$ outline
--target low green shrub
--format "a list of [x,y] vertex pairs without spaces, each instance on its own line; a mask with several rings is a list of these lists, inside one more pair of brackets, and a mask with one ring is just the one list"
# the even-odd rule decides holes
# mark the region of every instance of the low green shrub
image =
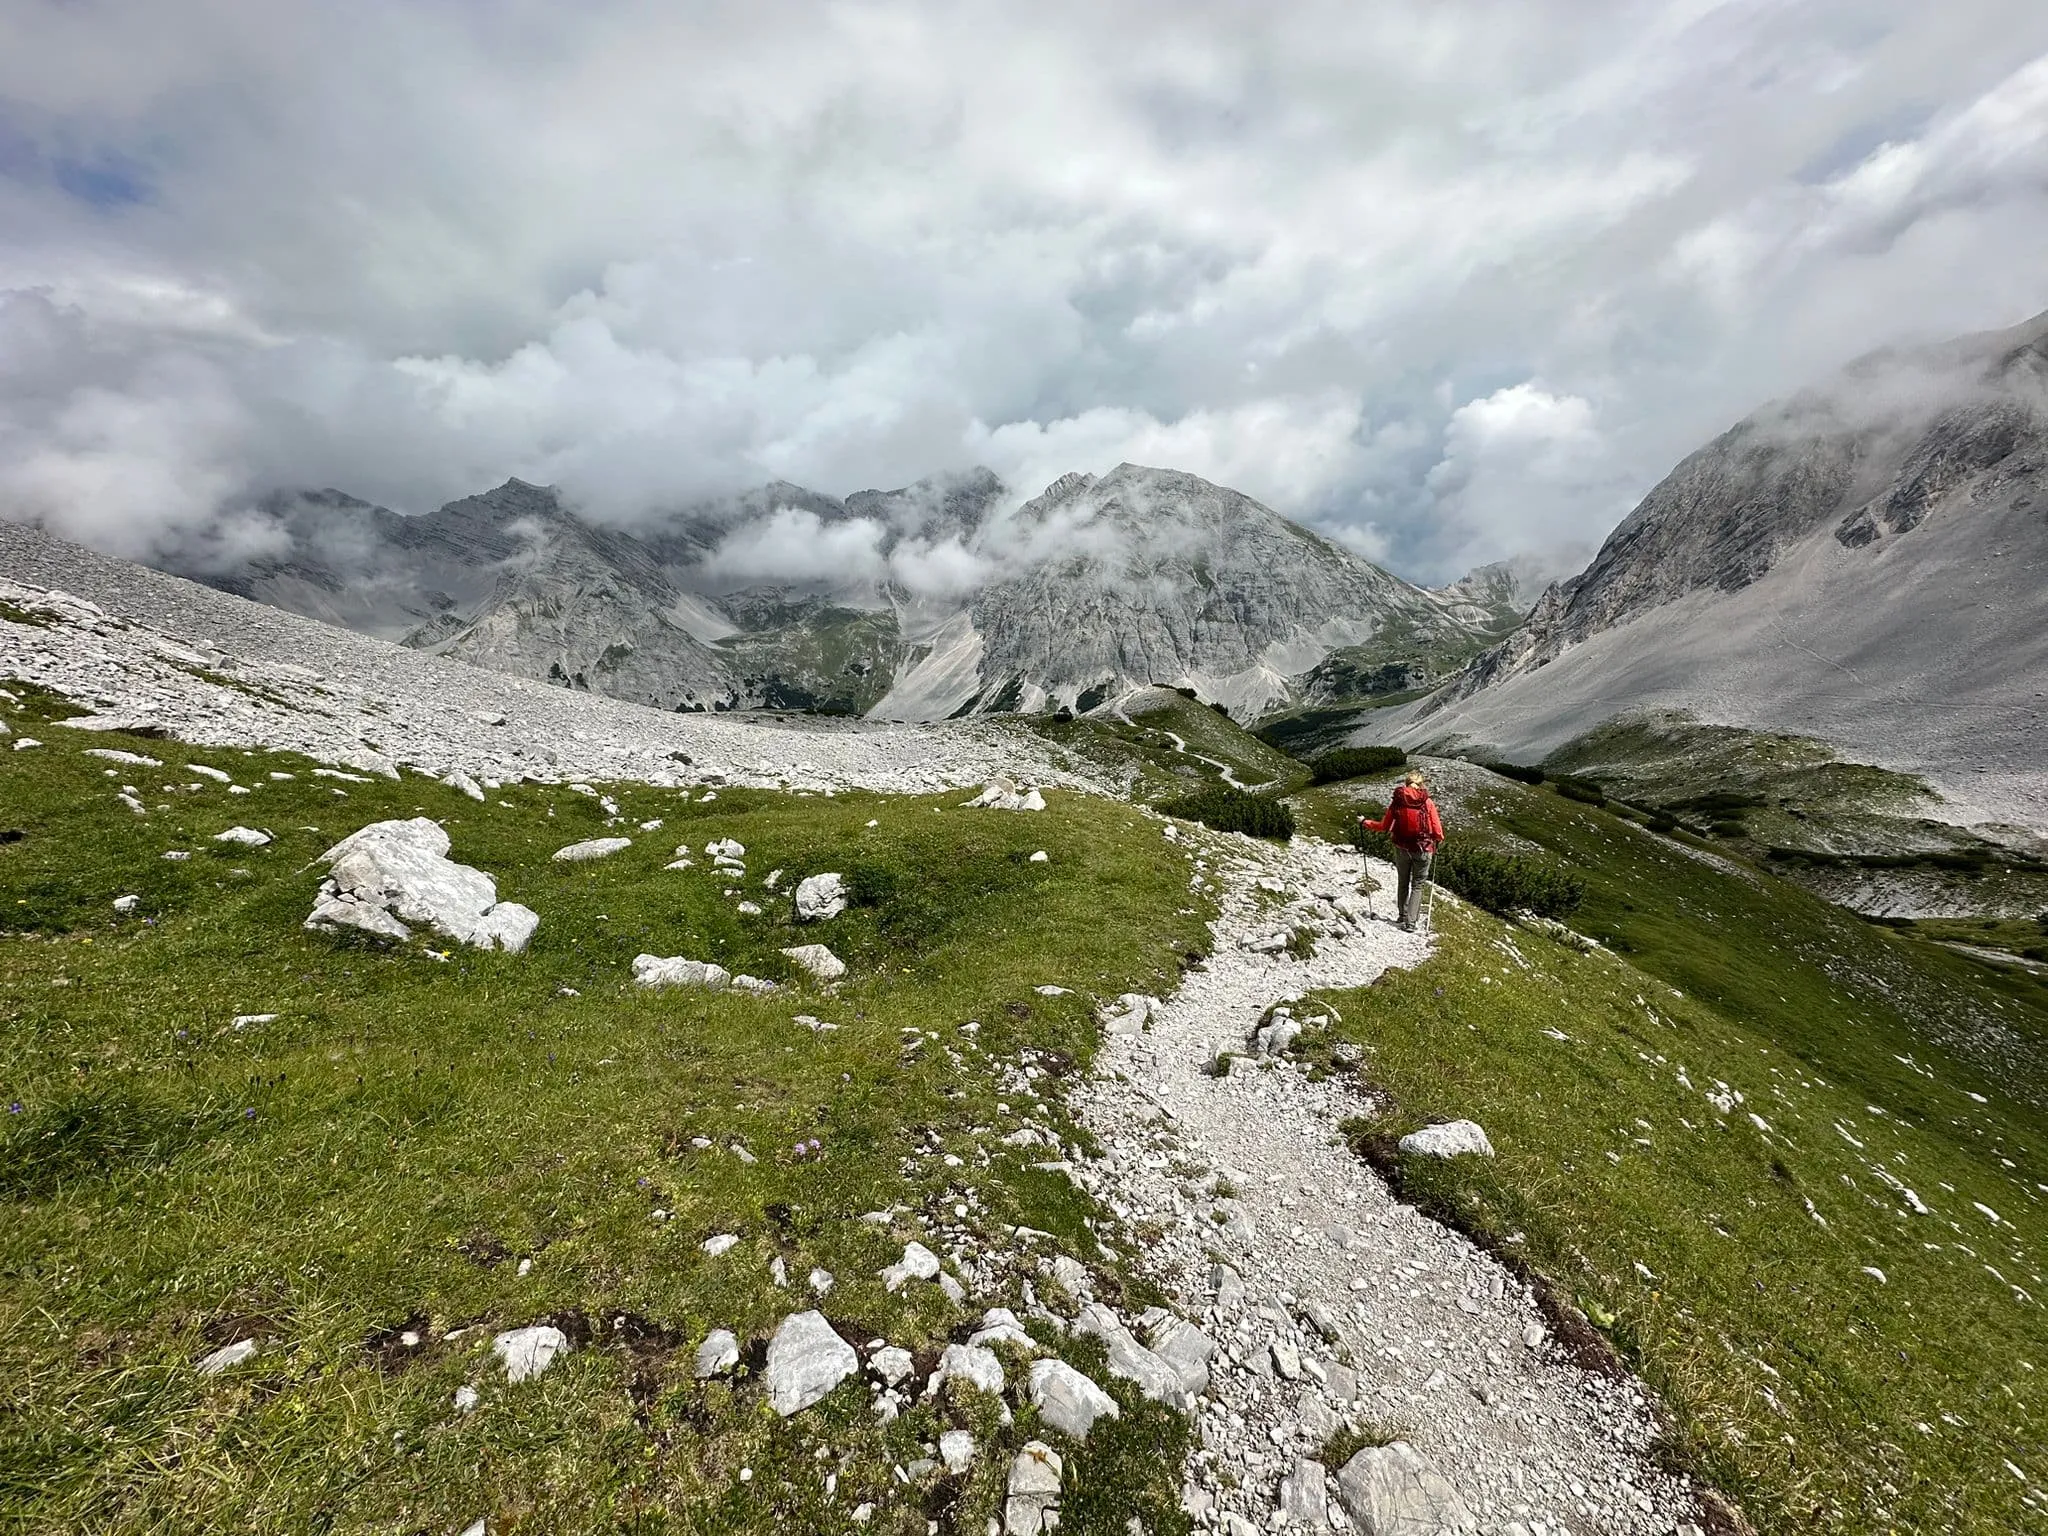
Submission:
[[1602,787],[1591,781],[1563,776],[1553,776],[1550,781],[1559,793],[1572,800],[1597,807],[1605,807],[1606,795]]
[[1530,785],[1539,785],[1546,781],[1546,771],[1539,766],[1524,766],[1502,761],[1488,761],[1480,765],[1493,773]]
[[1291,838],[1296,827],[1292,808],[1277,799],[1224,786],[1215,786],[1199,792],[1163,803],[1159,808],[1166,815],[1198,821],[1219,831],[1241,831],[1253,836],[1285,841]]
[[[1462,898],[1503,917],[1526,911],[1545,918],[1560,919],[1579,908],[1585,893],[1584,881],[1557,864],[1527,856],[1498,854],[1448,841],[1435,852],[1431,877]],[[1391,860],[1394,852],[1390,837],[1354,826],[1352,844],[1371,856]]]
[[1406,765],[1407,755],[1401,748],[1387,746],[1372,746],[1359,748],[1340,748],[1321,754],[1311,764],[1315,783],[1319,785],[1338,782],[1383,772]]

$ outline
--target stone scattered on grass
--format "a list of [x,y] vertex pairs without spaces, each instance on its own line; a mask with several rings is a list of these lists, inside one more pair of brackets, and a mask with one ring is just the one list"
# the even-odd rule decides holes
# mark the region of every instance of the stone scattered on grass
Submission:
[[1039,850],[1033,852],[1030,856],[1028,862],[1035,863],[1045,863],[1049,862],[1049,854],[1043,850]]
[[1114,1399],[1091,1379],[1060,1359],[1042,1359],[1032,1363],[1027,1386],[1028,1396],[1048,1426],[1077,1440],[1085,1440],[1097,1417],[1120,1418],[1120,1409]]
[[905,1244],[901,1259],[879,1272],[888,1291],[895,1292],[908,1280],[912,1278],[930,1280],[937,1278],[941,1269],[940,1261],[932,1251],[919,1242],[912,1241]]
[[83,750],[82,755],[126,765],[148,767],[162,767],[161,760],[143,755],[117,749],[89,748]]
[[1148,1343],[1154,1354],[1174,1370],[1184,1390],[1193,1397],[1207,1391],[1210,1377],[1209,1362],[1217,1348],[1215,1341],[1193,1324],[1184,1319],[1169,1314],[1148,1329]]
[[551,856],[555,862],[582,862],[606,857],[631,846],[631,839],[623,837],[607,837],[587,840],[569,845],[558,850]]
[[948,1473],[956,1476],[968,1470],[975,1458],[976,1448],[973,1436],[968,1430],[955,1429],[942,1433],[938,1442],[940,1458]]
[[992,1308],[984,1313],[980,1326],[968,1341],[972,1345],[984,1348],[999,1343],[1013,1346],[1027,1353],[1036,1353],[1039,1345],[1024,1328],[1014,1312],[1007,1308]]
[[981,794],[971,801],[964,803],[963,808],[979,808],[1015,811],[1044,811],[1047,803],[1037,788],[1023,789],[1008,777],[999,777],[987,783]]
[[898,1386],[909,1376],[914,1368],[914,1359],[909,1351],[899,1346],[886,1346],[874,1352],[869,1362],[870,1368],[888,1386]]
[[1361,1449],[1337,1474],[1338,1493],[1344,1508],[1364,1531],[1371,1533],[1424,1531],[1452,1536],[1477,1530],[1477,1522],[1459,1494],[1426,1457],[1405,1441],[1397,1440],[1386,1446]]
[[255,1356],[259,1350],[258,1340],[246,1339],[226,1345],[213,1351],[196,1362],[196,1370],[203,1376],[218,1375]]
[[827,982],[839,979],[847,973],[847,966],[824,944],[806,944],[782,949],[781,954],[794,962],[818,981]]
[[701,1245],[703,1251],[714,1258],[720,1256],[738,1244],[740,1240],[736,1234],[721,1233],[706,1239]]
[[1495,1156],[1495,1152],[1484,1131],[1478,1124],[1466,1119],[1428,1126],[1401,1138],[1398,1148],[1405,1153],[1445,1158],[1463,1155]]
[[740,1357],[736,1336],[729,1329],[712,1330],[694,1353],[693,1376],[701,1380],[724,1374],[738,1365]]
[[474,1386],[462,1385],[455,1390],[453,1401],[456,1412],[467,1414],[475,1410],[481,1400]]
[[481,785],[467,773],[455,770],[440,780],[443,785],[456,790],[474,801],[481,802],[485,800],[485,793]]
[[1143,994],[1127,993],[1120,996],[1116,1004],[1105,1009],[1100,1016],[1105,1031],[1112,1035],[1129,1035],[1141,1032],[1155,1009],[1162,1006],[1158,999]]
[[118,914],[126,915],[135,911],[140,904],[140,896],[132,894],[127,894],[115,898],[112,904],[113,910]]
[[495,881],[487,873],[448,860],[449,838],[445,830],[427,818],[371,823],[328,849],[319,860],[330,867],[305,927],[312,931],[353,930],[401,940],[411,938],[410,924],[425,924],[471,947],[522,951],[539,925],[539,916],[521,904],[498,901]]
[[726,859],[736,861],[744,858],[746,851],[745,846],[732,838],[713,840],[705,845],[703,851],[705,855],[714,859]]
[[212,840],[251,848],[265,846],[273,840],[270,834],[256,829],[238,825],[216,834]]
[[1002,1536],[1041,1536],[1058,1528],[1058,1500],[1063,1474],[1063,1461],[1056,1451],[1037,1440],[1028,1442],[1014,1461],[1006,1485]]
[[787,1417],[820,1401],[859,1368],[858,1357],[852,1346],[842,1339],[818,1311],[791,1314],[779,1326],[768,1347],[765,1380],[771,1404],[779,1415]]
[[735,990],[763,996],[779,992],[781,988],[779,983],[742,973],[732,977],[731,986]]
[[956,1377],[991,1395],[998,1395],[1003,1391],[1006,1380],[1002,1366],[996,1355],[987,1348],[956,1343],[948,1345],[942,1353],[929,1386],[934,1391],[943,1380]]
[[830,1293],[835,1283],[835,1277],[828,1271],[821,1268],[813,1268],[808,1274],[808,1283],[814,1294],[822,1298]]
[[763,910],[760,905],[749,900],[743,900],[737,903],[735,910],[739,915],[748,916],[761,916]]
[[795,892],[795,911],[799,920],[814,921],[829,919],[845,911],[849,903],[843,876],[835,871],[807,877],[799,883]]
[[659,957],[649,954],[635,956],[632,967],[635,982],[642,987],[698,987],[716,991],[726,989],[733,982],[731,973],[714,963],[691,960],[683,957]]
[[504,1364],[509,1382],[518,1383],[538,1376],[548,1370],[557,1356],[569,1351],[572,1347],[566,1334],[558,1328],[546,1324],[498,1333],[492,1341],[492,1349]]
[[1073,1323],[1074,1332],[1099,1337],[1105,1345],[1110,1373],[1135,1384],[1147,1399],[1164,1403],[1182,1413],[1191,1412],[1192,1400],[1176,1369],[1137,1341],[1108,1307],[1092,1302],[1083,1307]]

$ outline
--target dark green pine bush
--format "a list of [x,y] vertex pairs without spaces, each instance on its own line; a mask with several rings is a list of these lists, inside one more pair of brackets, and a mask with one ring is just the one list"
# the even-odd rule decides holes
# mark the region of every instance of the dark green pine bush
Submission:
[[1291,838],[1295,829],[1295,818],[1291,808],[1277,799],[1219,785],[1162,804],[1159,808],[1166,815],[1200,822],[1219,831],[1241,831],[1253,836],[1285,841]]
[[1502,761],[1489,761],[1480,765],[1494,773],[1529,785],[1540,785],[1546,780],[1545,770],[1538,766],[1524,766]]
[[[1435,852],[1431,877],[1464,899],[1500,916],[1509,916],[1526,911],[1545,918],[1560,919],[1577,909],[1584,897],[1584,881],[1553,862],[1520,855],[1502,855],[1448,841]],[[1387,834],[1368,832],[1354,825],[1352,844],[1369,855],[1391,861],[1394,846]]]
[[1327,784],[1365,776],[1404,766],[1408,760],[1405,751],[1397,747],[1373,746],[1358,748],[1340,748],[1323,753],[1311,763],[1315,784]]

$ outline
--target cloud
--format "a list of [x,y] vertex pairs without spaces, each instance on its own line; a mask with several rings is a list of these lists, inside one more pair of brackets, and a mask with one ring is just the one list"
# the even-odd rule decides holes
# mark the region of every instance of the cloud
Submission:
[[[515,475],[560,485],[593,515],[619,523],[779,476],[835,495],[988,462],[1027,493],[1062,471],[1159,462],[1221,480],[1427,580],[1540,540],[1592,542],[1681,455],[1736,417],[1875,346],[2012,322],[2048,304],[2036,254],[2048,236],[2048,10],[2024,0],[1815,0],[1803,6],[1562,0],[1473,9],[1406,0],[1246,8],[1055,1],[1023,11],[879,0],[822,8],[787,0],[425,6],[391,0],[165,7],[142,0],[17,5],[0,78],[0,510],[137,554],[279,486],[331,485],[413,512]],[[977,557],[938,533],[874,546],[895,579],[970,580]],[[734,561],[807,554],[768,534]]]

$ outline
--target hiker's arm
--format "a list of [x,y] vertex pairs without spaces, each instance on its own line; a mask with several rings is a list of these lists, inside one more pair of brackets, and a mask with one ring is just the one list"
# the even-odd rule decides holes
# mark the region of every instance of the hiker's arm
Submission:
[[1435,804],[1433,800],[1428,802],[1429,820],[1429,833],[1433,840],[1440,844],[1444,839],[1444,830]]

